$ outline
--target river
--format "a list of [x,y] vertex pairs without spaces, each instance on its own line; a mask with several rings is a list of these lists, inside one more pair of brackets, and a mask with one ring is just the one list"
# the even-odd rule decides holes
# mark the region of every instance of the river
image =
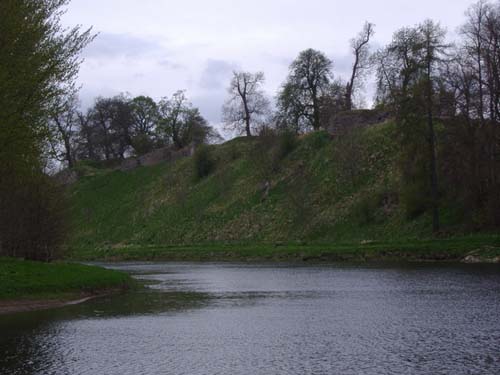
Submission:
[[418,264],[412,265],[346,265],[151,263],[105,265],[129,272],[148,283],[148,289],[97,299],[80,305],[45,311],[15,314],[0,317],[0,374],[40,375],[97,374],[109,375],[204,374],[479,374],[500,374],[500,266]]

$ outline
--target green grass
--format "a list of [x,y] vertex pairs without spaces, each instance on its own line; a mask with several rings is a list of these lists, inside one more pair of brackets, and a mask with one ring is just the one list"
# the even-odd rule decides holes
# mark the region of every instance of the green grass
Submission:
[[70,298],[85,293],[92,294],[111,289],[121,289],[132,285],[130,276],[124,273],[92,266],[64,263],[46,263],[27,261],[9,258],[0,258],[0,300]]
[[[461,224],[458,211],[452,204],[443,204],[441,209],[445,240],[434,240],[431,231],[431,218],[427,213],[409,220],[400,202],[400,181],[394,123],[388,122],[354,132],[350,137],[333,138],[324,132],[316,132],[300,138],[296,148],[276,159],[276,144],[261,144],[257,138],[241,138],[209,148],[215,163],[212,173],[201,179],[196,175],[194,161],[190,158],[125,172],[97,169],[87,164],[79,182],[72,187],[72,236],[68,246],[71,259],[170,259],[269,258],[282,256],[300,257],[300,253],[358,253],[410,250],[435,251],[438,246],[456,256],[497,241],[495,233],[484,233],[471,236]],[[264,196],[263,187],[267,180],[270,184],[269,194]],[[288,244],[276,248],[275,243]],[[360,247],[361,243],[374,245]],[[308,243],[298,247],[297,243]]]
[[347,242],[331,244],[325,243],[294,243],[212,244],[173,246],[144,246],[108,247],[88,249],[77,254],[80,258],[91,260],[101,259],[116,261],[129,261],[140,260],[163,261],[260,261],[268,260],[285,261],[379,261],[461,261],[468,255],[473,255],[485,261],[491,261],[500,256],[500,236],[471,236],[458,238],[418,240]]

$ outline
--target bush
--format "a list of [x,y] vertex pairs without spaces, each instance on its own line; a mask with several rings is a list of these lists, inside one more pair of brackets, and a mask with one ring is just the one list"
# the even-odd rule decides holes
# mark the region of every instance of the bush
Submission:
[[66,205],[66,197],[62,187],[57,185],[50,177],[39,173],[21,178],[14,173],[9,176],[2,175],[2,187],[0,191],[0,255],[42,261],[49,261],[62,257],[61,245],[65,238],[67,230]]
[[363,225],[376,224],[384,221],[398,203],[399,201],[399,195],[394,191],[389,188],[386,187],[365,193],[363,195],[355,206],[353,211],[359,224]]
[[279,132],[270,128],[263,128],[259,134],[257,142],[253,150],[252,159],[258,169],[258,173],[260,178],[267,180],[279,171],[282,160],[296,148],[298,144],[298,140],[295,134],[289,131]]
[[409,220],[413,220],[426,212],[430,206],[430,200],[431,194],[429,180],[429,173],[427,163],[425,159],[425,155],[420,154],[416,151],[411,153],[407,151],[403,154],[402,174],[400,192],[402,205]]
[[208,176],[212,173],[215,168],[215,161],[211,151],[210,147],[206,145],[200,145],[197,149],[194,155],[194,160],[195,174],[198,179],[202,179]]
[[353,211],[359,224],[364,225],[371,224],[375,222],[375,218],[378,207],[378,203],[376,197],[364,196],[355,207]]
[[135,152],[135,154],[139,156],[144,155],[152,151],[155,147],[155,142],[147,135],[143,134],[135,136],[131,140],[132,146]]
[[285,158],[287,155],[294,151],[297,146],[298,146],[298,140],[296,134],[288,130],[283,131],[279,136],[278,153],[278,157],[281,159]]
[[324,131],[316,131],[314,132],[306,135],[304,139],[305,143],[305,146],[311,149],[316,150],[320,149],[327,145],[331,142],[332,138],[330,134],[328,132]]

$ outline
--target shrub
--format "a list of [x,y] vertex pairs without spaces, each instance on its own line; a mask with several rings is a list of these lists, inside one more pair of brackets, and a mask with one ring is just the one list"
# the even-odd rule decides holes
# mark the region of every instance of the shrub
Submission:
[[206,145],[200,145],[197,149],[194,155],[194,160],[195,174],[198,179],[202,179],[208,176],[212,173],[215,168],[215,161],[211,151],[210,147]]
[[278,157],[281,159],[285,158],[287,155],[294,151],[298,144],[298,140],[296,134],[288,130],[283,131],[279,136],[278,153]]
[[155,148],[155,143],[148,135],[142,134],[134,137],[132,137],[131,142],[136,155],[140,156],[146,154],[150,152]]
[[296,148],[298,144],[297,136],[292,132],[288,131],[280,132],[270,128],[263,128],[259,134],[257,142],[253,150],[252,159],[258,171],[259,177],[266,181],[279,171],[282,160]]
[[62,187],[57,185],[50,177],[38,174],[20,179],[16,175],[2,176],[2,182],[6,183],[0,191],[0,204],[2,208],[0,215],[0,255],[43,261],[50,261],[62,256],[61,245],[64,240],[67,231],[66,202],[66,195]]
[[332,138],[330,134],[328,132],[324,131],[315,131],[315,132],[308,134],[304,139],[306,147],[311,148],[309,149],[317,150],[322,148],[330,143]]
[[404,156],[406,159],[403,164],[400,192],[402,205],[404,208],[407,218],[411,220],[416,218],[423,214],[429,209],[431,192],[430,193],[429,175],[427,163],[424,156],[416,152],[412,154],[407,152]]
[[399,199],[399,195],[394,191],[389,188],[385,187],[370,192],[364,193],[354,208],[353,212],[359,223],[362,225],[381,223],[398,203]]

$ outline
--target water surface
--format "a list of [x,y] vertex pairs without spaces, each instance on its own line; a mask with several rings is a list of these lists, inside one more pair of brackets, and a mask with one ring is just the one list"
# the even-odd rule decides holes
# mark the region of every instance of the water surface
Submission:
[[500,268],[496,266],[426,265],[380,265],[376,266],[336,265],[303,266],[287,265],[199,264],[194,263],[138,264],[113,265],[151,283],[148,290],[99,299],[84,304],[51,311],[17,314],[0,317],[0,374],[105,374],[109,375],[174,374],[491,374],[500,374]]

